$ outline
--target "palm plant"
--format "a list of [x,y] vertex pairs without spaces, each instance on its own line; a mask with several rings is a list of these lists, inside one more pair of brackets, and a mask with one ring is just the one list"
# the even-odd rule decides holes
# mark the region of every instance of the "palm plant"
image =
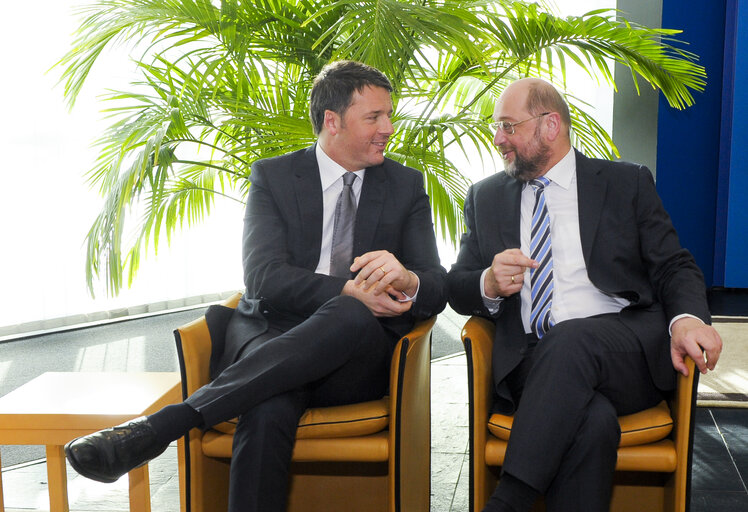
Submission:
[[[327,62],[343,58],[363,61],[382,70],[394,83],[395,131],[388,148],[388,156],[422,171],[439,232],[447,239],[456,241],[461,230],[462,201],[469,183],[449,157],[457,152],[473,160],[493,159],[492,134],[487,125],[496,98],[507,83],[521,76],[541,76],[565,88],[567,60],[583,66],[591,76],[615,86],[610,66],[615,61],[630,67],[636,85],[642,79],[661,91],[673,107],[682,108],[694,102],[690,91],[704,89],[705,71],[695,63],[695,56],[675,46],[675,30],[651,29],[618,20],[610,9],[561,19],[548,6],[508,0],[423,0],[416,2],[393,0],[220,0],[96,0],[79,12],[83,19],[73,46],[60,62],[66,97],[72,106],[95,62],[106,47],[127,42],[138,47],[140,78],[130,89],[107,95],[112,125],[96,142],[100,155],[87,177],[106,199],[87,236],[87,277],[90,291],[94,278],[105,272],[108,292],[117,294],[126,280],[131,284],[145,249],[184,226],[198,222],[208,214],[217,197],[243,202],[247,191],[251,161],[308,146],[315,140],[307,117],[309,92],[313,78]],[[576,146],[588,154],[612,158],[616,149],[606,131],[585,112],[586,103],[568,94]],[[136,224],[133,238],[124,234],[132,216]]]

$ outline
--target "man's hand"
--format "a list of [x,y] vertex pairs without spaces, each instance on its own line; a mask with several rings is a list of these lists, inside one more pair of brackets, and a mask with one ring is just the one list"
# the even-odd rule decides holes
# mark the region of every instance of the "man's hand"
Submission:
[[522,253],[520,249],[508,249],[494,256],[491,266],[485,276],[484,288],[486,296],[491,298],[502,297],[507,297],[520,291],[524,281],[525,270],[529,268],[538,268],[538,262],[529,258]]
[[674,368],[685,376],[689,376],[684,360],[685,355],[691,357],[702,374],[706,373],[707,369],[713,370],[719,358],[722,348],[722,340],[716,330],[711,326],[704,324],[701,320],[690,317],[683,317],[674,322],[671,328],[672,335],[671,342],[671,357]]
[[372,288],[366,289],[364,283],[356,284],[354,280],[348,280],[344,286],[342,293],[344,295],[349,295],[359,300],[377,317],[392,317],[401,315],[409,310],[412,305],[412,301],[403,302],[393,299],[388,293],[381,293],[375,294]]
[[413,273],[408,271],[397,259],[394,255],[387,251],[382,250],[369,252],[355,258],[350,270],[357,273],[354,282],[355,286],[363,286],[364,290],[370,291],[373,295],[378,296],[383,293],[389,294],[404,300],[403,292],[412,298],[418,289],[418,279]]

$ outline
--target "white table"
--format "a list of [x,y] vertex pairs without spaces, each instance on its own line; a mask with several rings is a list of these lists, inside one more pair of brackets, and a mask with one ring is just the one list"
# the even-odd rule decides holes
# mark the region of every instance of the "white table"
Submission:
[[[179,374],[175,372],[159,373],[133,373],[49,372],[38,377],[0,398],[0,445],[46,445],[50,512],[68,512],[66,464],[63,447],[70,440],[156,411],[166,405],[181,402],[181,391]],[[148,469],[145,465],[130,471],[129,479],[130,510],[134,512],[150,512],[150,495]],[[0,475],[0,512],[4,512],[2,481]]]

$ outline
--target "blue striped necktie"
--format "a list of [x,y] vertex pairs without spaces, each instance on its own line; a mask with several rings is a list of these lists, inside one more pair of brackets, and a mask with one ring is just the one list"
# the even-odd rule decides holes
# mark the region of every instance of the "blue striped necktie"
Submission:
[[551,309],[553,294],[553,262],[551,246],[550,220],[544,194],[544,189],[550,182],[546,177],[540,177],[530,181],[530,185],[534,187],[535,201],[531,226],[531,258],[539,262],[538,269],[530,269],[532,304],[530,318],[531,328],[534,334],[540,339],[554,324],[551,318]]

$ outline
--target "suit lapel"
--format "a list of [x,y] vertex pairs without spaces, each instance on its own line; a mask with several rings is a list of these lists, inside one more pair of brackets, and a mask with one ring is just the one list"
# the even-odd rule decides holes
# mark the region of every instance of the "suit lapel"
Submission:
[[323,221],[323,205],[322,190],[318,165],[315,153],[315,146],[310,146],[303,155],[300,164],[295,170],[295,178],[294,187],[299,213],[299,221],[302,226],[303,241],[301,246],[307,249],[301,252],[309,255],[308,261],[303,262],[305,267],[314,269],[317,265],[321,248],[321,241]]
[[487,206],[486,211],[495,211],[497,218],[502,220],[498,223],[499,227],[499,236],[503,249],[495,251],[494,254],[508,248],[520,248],[520,222],[522,182],[505,175],[504,179],[500,183],[498,193],[490,198],[494,203]]
[[387,177],[381,165],[366,169],[357,211],[354,235],[354,256],[360,255],[371,250],[373,246],[376,229],[383,209],[386,190]]
[[590,264],[590,256],[605,202],[607,183],[603,180],[599,179],[598,175],[600,170],[594,162],[575,150],[576,156],[576,163],[580,235],[585,264],[589,270]]

